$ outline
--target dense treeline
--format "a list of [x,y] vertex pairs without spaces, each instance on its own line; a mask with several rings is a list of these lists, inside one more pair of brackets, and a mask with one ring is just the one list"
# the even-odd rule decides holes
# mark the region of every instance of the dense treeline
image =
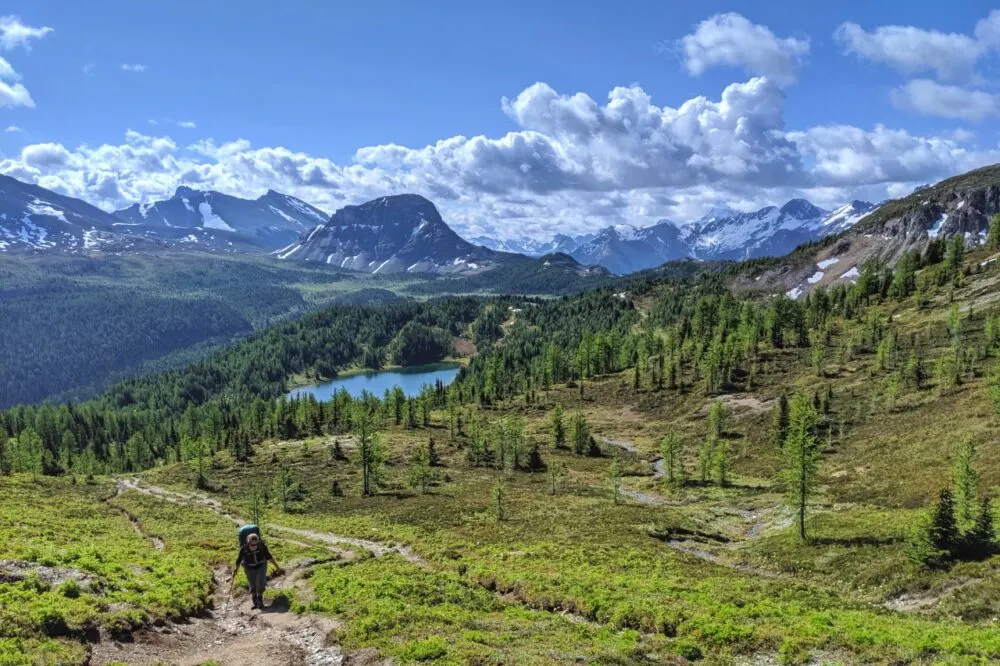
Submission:
[[350,274],[276,266],[253,260],[184,253],[169,253],[162,257],[138,255],[94,258],[62,255],[0,256],[0,409],[18,403],[32,403],[58,396],[91,396],[147,361],[159,359],[207,341],[223,344],[311,308],[298,285],[324,281],[325,286],[352,279]]
[[[381,398],[385,419],[411,428],[426,425],[430,409],[447,408],[450,429],[462,430],[462,405],[489,404],[522,395],[529,403],[557,382],[578,387],[583,396],[589,377],[628,370],[634,390],[699,390],[709,395],[733,389],[753,389],[761,364],[761,349],[795,347],[806,349],[819,376],[832,357],[842,362],[859,353],[875,353],[878,370],[887,373],[887,386],[908,381],[919,387],[928,375],[919,338],[902,340],[877,306],[886,300],[921,299],[928,290],[960,283],[964,278],[962,242],[931,243],[924,252],[907,254],[894,270],[876,262],[866,264],[855,283],[816,291],[797,301],[783,295],[762,299],[730,293],[723,273],[709,273],[682,280],[637,279],[626,283],[556,300],[455,297],[422,303],[402,302],[373,307],[337,306],[258,333],[230,349],[184,369],[122,382],[98,399],[82,404],[13,409],[0,415],[0,440],[5,440],[5,463],[52,473],[74,469],[73,459],[112,470],[139,469],[157,461],[204,456],[227,447],[239,458],[249,455],[253,443],[267,437],[293,437],[343,431],[351,400],[344,395],[327,404],[282,398],[292,377],[325,378],[350,365],[378,368],[386,361],[406,364],[438,360],[450,351],[453,337],[470,335],[479,353],[448,390],[440,387],[412,400],[395,391]],[[953,339],[953,350],[937,361],[938,386],[959,381],[985,352],[964,346],[959,315],[941,335]],[[1000,341],[1000,318],[986,327]],[[917,269],[937,266],[916,280]],[[465,411],[464,420],[471,428],[472,411]]]
[[220,449],[230,449],[239,459],[249,455],[253,443],[267,437],[288,437],[344,430],[343,405],[335,401],[322,407],[312,399],[284,400],[290,376],[330,377],[343,367],[356,363],[379,368],[394,348],[402,348],[406,342],[394,343],[399,335],[420,341],[418,362],[440,359],[449,349],[451,337],[463,333],[483,305],[475,298],[452,298],[423,303],[402,302],[370,307],[338,306],[262,331],[226,350],[187,368],[122,382],[97,399],[80,404],[18,406],[0,414],[0,467],[49,473],[138,470],[160,461],[202,458]]

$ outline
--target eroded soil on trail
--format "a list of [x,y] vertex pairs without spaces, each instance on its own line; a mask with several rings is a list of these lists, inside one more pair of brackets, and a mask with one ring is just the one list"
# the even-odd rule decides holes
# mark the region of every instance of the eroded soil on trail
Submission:
[[[347,663],[338,646],[328,638],[337,625],[335,619],[308,614],[295,614],[279,604],[261,611],[252,609],[249,596],[240,591],[231,602],[215,597],[212,603],[213,608],[203,616],[141,631],[126,639],[106,636],[92,647],[89,663],[93,665],[121,662],[137,666],[152,666],[156,664],[175,664],[179,666],[194,666],[208,662],[237,666],[335,666]],[[217,596],[228,584],[225,569],[215,572],[213,587]]]

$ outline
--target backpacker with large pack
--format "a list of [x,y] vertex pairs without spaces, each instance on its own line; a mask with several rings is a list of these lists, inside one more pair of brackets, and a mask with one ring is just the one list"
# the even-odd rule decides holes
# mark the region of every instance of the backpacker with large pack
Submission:
[[250,534],[255,534],[259,537],[261,537],[261,533],[259,527],[254,524],[247,524],[239,528],[238,533],[238,544],[241,549],[245,547],[248,538]]

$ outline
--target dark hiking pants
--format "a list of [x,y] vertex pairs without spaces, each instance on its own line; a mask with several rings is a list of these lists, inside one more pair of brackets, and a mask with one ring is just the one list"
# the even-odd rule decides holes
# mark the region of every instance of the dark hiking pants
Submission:
[[257,601],[261,600],[266,587],[267,573],[266,563],[253,567],[244,565],[244,571],[249,584],[250,591],[253,598]]

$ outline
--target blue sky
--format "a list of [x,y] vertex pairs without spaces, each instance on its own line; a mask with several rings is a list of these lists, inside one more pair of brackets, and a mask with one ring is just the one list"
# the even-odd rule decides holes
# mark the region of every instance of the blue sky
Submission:
[[[397,191],[419,191],[438,203],[448,220],[466,232],[515,236],[670,218],[684,223],[715,202],[749,208],[801,195],[829,208],[854,196],[874,199],[902,194],[917,184],[998,160],[1000,88],[996,83],[1000,20],[988,3],[747,2],[503,3],[431,2],[302,3],[244,2],[236,12],[231,3],[7,0],[0,14],[9,16],[7,39],[0,39],[1,82],[24,87],[18,101],[0,92],[0,132],[0,162],[0,171],[108,207],[167,196],[181,183],[254,197],[273,186],[328,209]],[[624,91],[609,105],[609,93],[618,86]]]

